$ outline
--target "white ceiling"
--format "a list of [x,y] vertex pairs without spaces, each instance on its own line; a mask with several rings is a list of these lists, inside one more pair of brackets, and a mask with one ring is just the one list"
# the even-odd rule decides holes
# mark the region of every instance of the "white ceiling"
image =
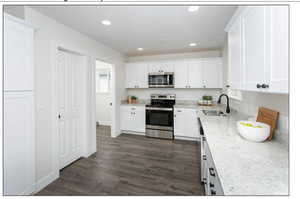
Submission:
[[[221,48],[224,43],[226,35],[224,28],[237,7],[235,6],[200,6],[199,12],[187,12],[187,6],[31,6],[31,7],[48,16],[55,19],[60,22],[106,45],[127,55],[132,55],[152,53],[165,53],[173,51],[193,51],[201,49],[212,49]],[[105,19],[110,20],[112,24],[109,26],[105,26],[100,23]],[[188,45],[193,42],[198,43],[195,48]],[[138,46],[145,49],[141,52],[137,51]]]

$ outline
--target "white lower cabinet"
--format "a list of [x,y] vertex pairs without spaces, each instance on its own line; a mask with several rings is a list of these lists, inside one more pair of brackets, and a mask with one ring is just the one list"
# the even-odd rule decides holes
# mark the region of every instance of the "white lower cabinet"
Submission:
[[205,136],[202,136],[201,141],[201,168],[201,180],[204,184],[205,190],[205,194],[214,196],[215,195],[224,195],[224,192],[213,160],[209,147],[206,140]]
[[145,107],[143,106],[136,106],[124,105],[122,106],[121,107],[121,130],[126,131],[143,132],[144,134],[145,130],[145,122],[146,124],[145,117]]
[[4,162],[4,195],[28,195],[35,191],[35,149],[34,112],[33,98],[34,100],[33,92],[4,92],[4,133],[3,137],[4,145],[3,149],[4,153],[3,164]]
[[200,138],[198,121],[197,118],[197,111],[196,109],[182,108],[175,108],[174,111],[174,133],[175,139],[198,139]]

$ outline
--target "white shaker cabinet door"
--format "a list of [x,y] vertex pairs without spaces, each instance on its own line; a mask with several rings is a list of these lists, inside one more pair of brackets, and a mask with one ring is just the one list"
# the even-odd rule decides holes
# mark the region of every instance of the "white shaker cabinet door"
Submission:
[[203,60],[203,83],[205,88],[222,88],[223,83],[222,72],[222,60],[219,58],[213,58],[209,59]]
[[288,6],[274,6],[270,8],[271,38],[270,36],[271,42],[271,62],[269,67],[266,72],[266,83],[269,87],[267,92],[282,93],[288,93],[288,72],[289,68],[288,57]]
[[161,61],[160,68],[163,73],[164,72],[174,72],[174,62],[168,61],[163,61],[162,63]]
[[189,62],[188,65],[188,83],[188,87],[191,88],[204,88],[203,79],[203,62],[201,61],[197,61],[193,62]]
[[143,63],[137,63],[139,64],[135,64],[134,71],[132,72],[135,72],[136,86],[138,88],[148,88],[148,69],[147,64]]
[[129,63],[125,65],[126,81],[126,88],[136,88],[136,83],[137,85],[136,79],[135,68],[135,64],[131,63]]
[[33,92],[9,92],[4,94],[4,148],[4,195],[27,195],[32,193],[35,188],[35,144],[34,121],[34,117]]
[[229,84],[231,89],[242,89],[242,82],[243,78],[242,73],[242,33],[241,18],[239,17],[235,23],[232,26],[228,32],[228,78]]
[[133,127],[131,127],[132,119],[132,111],[130,110],[130,106],[121,106],[121,111],[120,109],[121,117],[120,115],[121,125],[121,130],[129,130]]
[[14,91],[19,90],[28,91],[33,90],[33,36],[34,30],[31,28],[6,18],[5,17],[4,24],[4,91]]
[[250,6],[247,10],[242,16],[243,36],[243,51],[244,73],[245,78],[244,83],[244,89],[251,91],[256,91],[261,88],[257,88],[257,84],[262,85],[265,81],[266,67],[269,63],[268,62],[266,51],[266,37],[267,31],[266,33],[267,7],[254,7]]
[[200,134],[198,121],[197,116],[197,110],[193,109],[185,109],[185,130],[186,134],[185,136],[193,138],[200,138]]
[[161,63],[159,62],[149,62],[148,65],[148,72],[151,73],[162,72],[161,65]]
[[145,114],[145,107],[136,107],[134,112],[133,113],[133,120],[132,131],[141,132],[145,132],[145,125],[146,121],[145,116],[146,112]]
[[174,111],[174,136],[184,136],[186,135],[185,131],[186,132],[185,128],[186,122],[185,113],[185,109],[179,109],[175,108]]
[[181,108],[175,108],[174,111],[174,135],[178,137],[180,140],[180,137],[189,138],[200,138],[199,126],[197,118],[197,110],[193,109]]
[[175,69],[174,76],[175,88],[187,88],[188,86],[188,66],[186,62],[182,61],[176,61],[174,64],[174,71]]

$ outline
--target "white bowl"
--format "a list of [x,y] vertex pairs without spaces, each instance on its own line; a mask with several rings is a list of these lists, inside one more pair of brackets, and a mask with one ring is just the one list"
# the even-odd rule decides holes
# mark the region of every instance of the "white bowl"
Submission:
[[[237,129],[241,136],[248,140],[256,142],[262,142],[266,140],[270,135],[270,126],[267,124],[259,122],[249,121],[238,121],[237,124]],[[240,124],[242,123],[246,124],[250,124],[253,126],[247,126]]]

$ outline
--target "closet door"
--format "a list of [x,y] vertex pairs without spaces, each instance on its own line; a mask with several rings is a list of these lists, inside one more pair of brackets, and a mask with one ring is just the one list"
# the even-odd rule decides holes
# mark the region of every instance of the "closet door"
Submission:
[[4,195],[28,195],[34,191],[35,179],[35,136],[34,131],[33,96],[33,92],[6,92],[4,95],[4,166]]
[[58,84],[58,102],[59,108],[58,123],[58,129],[60,144],[59,142],[60,160],[60,169],[66,166],[80,157],[80,137],[81,133],[80,110],[80,99],[81,99],[79,91],[80,91],[80,78],[79,74],[80,70],[80,61],[78,56],[64,51],[59,51],[58,58],[58,71],[59,75]]

